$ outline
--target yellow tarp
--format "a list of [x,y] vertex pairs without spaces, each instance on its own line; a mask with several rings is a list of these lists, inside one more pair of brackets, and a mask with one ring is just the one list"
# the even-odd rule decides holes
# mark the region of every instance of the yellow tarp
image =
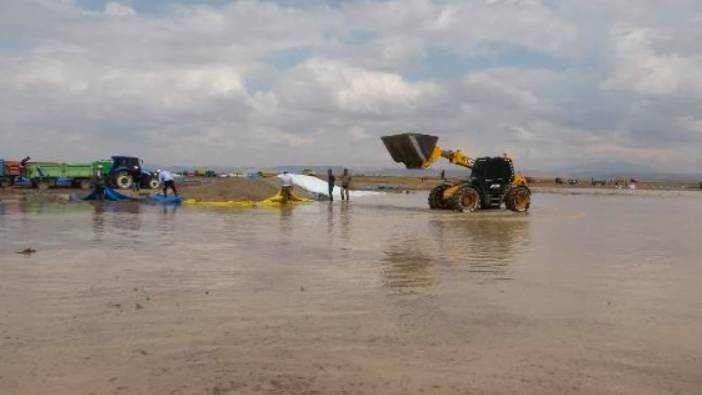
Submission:
[[266,207],[273,207],[288,203],[299,203],[312,202],[313,200],[296,196],[295,194],[291,194],[291,198],[285,201],[282,194],[279,191],[276,195],[261,201],[242,200],[240,201],[202,201],[194,199],[187,199],[183,202],[189,205],[206,207],[225,208],[243,208]]

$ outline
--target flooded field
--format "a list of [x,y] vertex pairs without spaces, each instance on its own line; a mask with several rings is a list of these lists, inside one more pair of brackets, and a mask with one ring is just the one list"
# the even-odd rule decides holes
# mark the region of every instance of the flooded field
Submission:
[[[0,203],[0,394],[410,394],[699,394],[702,389],[702,195],[603,196],[536,195],[529,216],[497,211],[464,215],[426,210],[425,193],[363,198],[348,204],[317,203],[282,209],[226,210],[138,205],[42,204]],[[38,250],[33,254],[16,254],[27,247]]]

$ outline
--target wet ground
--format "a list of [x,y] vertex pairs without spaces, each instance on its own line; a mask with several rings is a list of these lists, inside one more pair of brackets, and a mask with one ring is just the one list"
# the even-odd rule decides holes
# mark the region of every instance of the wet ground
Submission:
[[[123,204],[119,205],[0,203],[0,394],[405,394],[412,393],[451,394],[699,394],[702,390],[702,199],[696,196],[571,196],[538,194],[528,216],[497,212],[463,215],[425,210],[425,193],[359,199],[350,205],[317,203],[285,209],[227,210]],[[26,248],[37,249],[36,253],[16,254]]]

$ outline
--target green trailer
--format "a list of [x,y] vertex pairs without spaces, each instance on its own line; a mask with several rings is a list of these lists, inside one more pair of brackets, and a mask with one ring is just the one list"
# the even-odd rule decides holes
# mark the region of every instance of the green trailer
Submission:
[[104,173],[106,171],[105,166],[111,166],[111,162],[101,161],[90,163],[68,163],[46,162],[32,162],[27,165],[27,177],[30,179],[32,186],[41,189],[46,189],[56,186],[66,186],[79,187],[83,189],[89,189],[91,185],[91,181],[94,177],[99,165]]

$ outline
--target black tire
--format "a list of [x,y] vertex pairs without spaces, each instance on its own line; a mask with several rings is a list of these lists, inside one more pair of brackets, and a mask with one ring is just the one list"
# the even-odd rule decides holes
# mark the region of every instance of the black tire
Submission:
[[506,194],[504,199],[506,207],[510,210],[516,212],[527,212],[530,206],[531,192],[527,187],[523,186],[515,186],[509,190]]
[[152,177],[150,177],[147,182],[147,187],[153,190],[155,190],[160,188],[161,184],[158,178]]
[[119,172],[114,178],[114,183],[117,188],[122,189],[129,189],[131,188],[134,181],[132,175],[127,172]]
[[481,199],[479,191],[472,186],[466,185],[459,189],[449,200],[449,207],[455,211],[466,212],[473,212],[479,210],[481,206]]
[[47,190],[51,187],[51,183],[47,181],[40,181],[36,183],[36,188],[40,190]]
[[0,188],[6,188],[10,186],[11,184],[10,180],[6,179],[0,179]]
[[443,198],[443,194],[446,189],[450,187],[450,186],[446,184],[441,185],[437,186],[431,190],[428,199],[428,204],[431,209],[445,209],[448,202]]

